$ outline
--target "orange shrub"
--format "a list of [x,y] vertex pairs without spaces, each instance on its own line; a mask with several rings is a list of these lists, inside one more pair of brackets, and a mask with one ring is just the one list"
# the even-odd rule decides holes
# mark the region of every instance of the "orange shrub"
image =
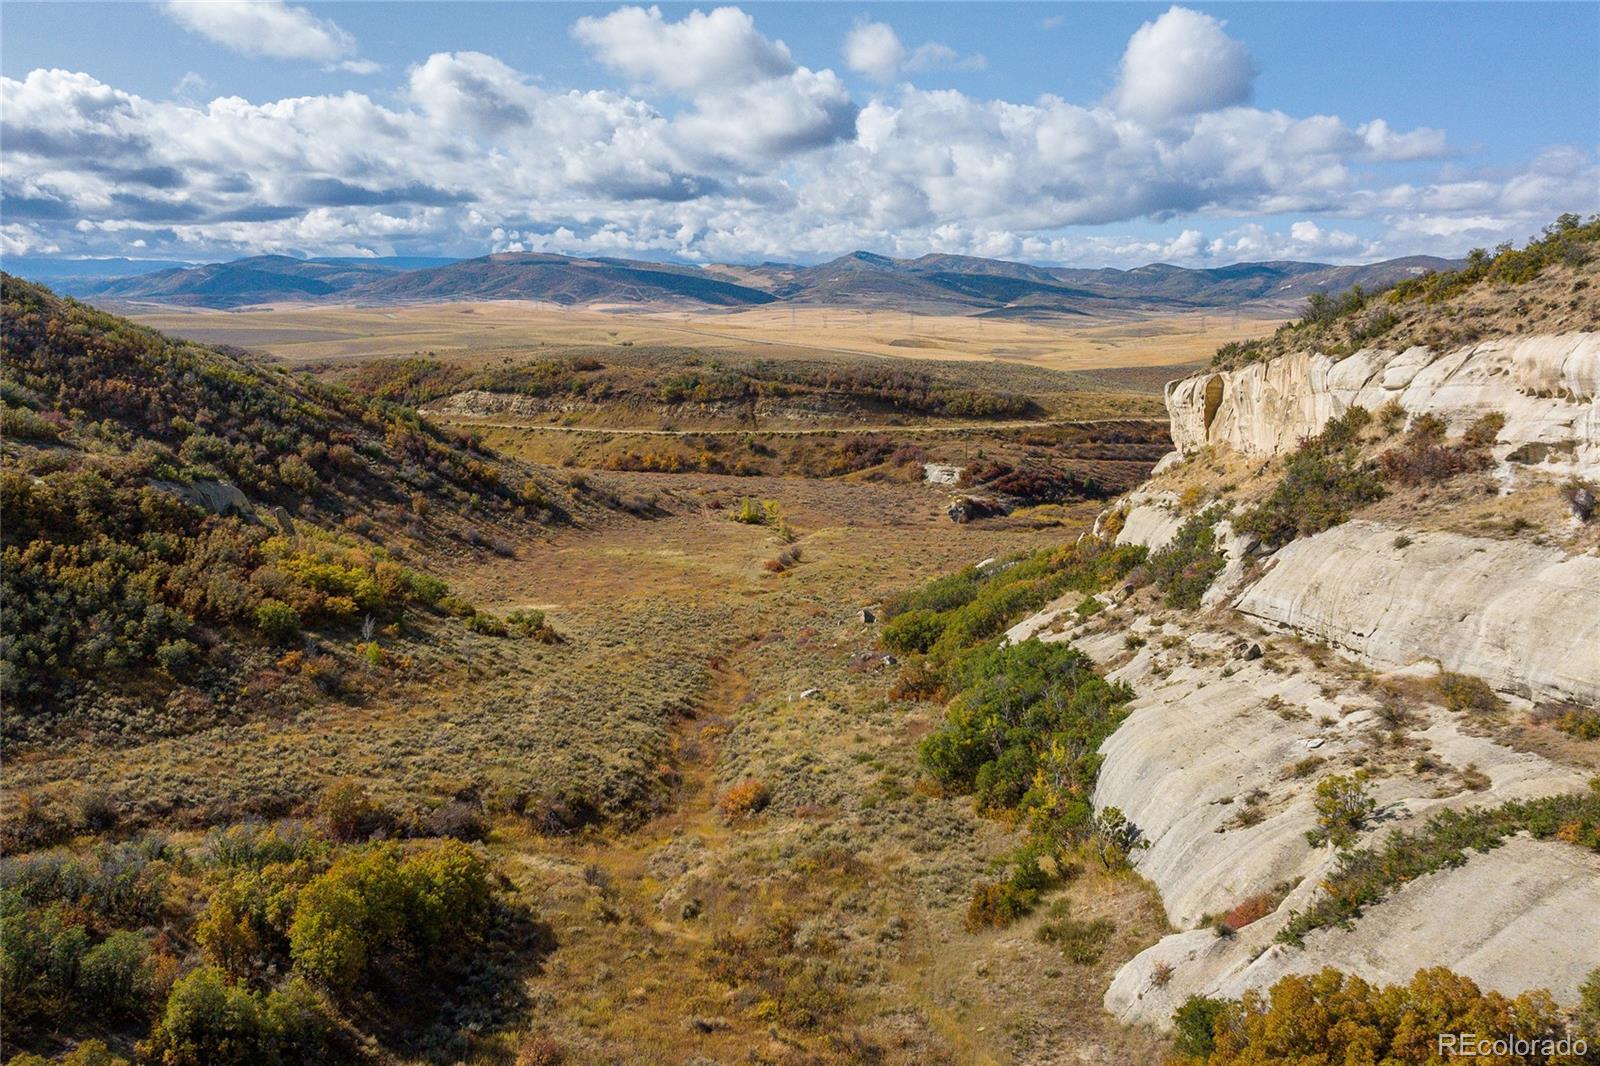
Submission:
[[1237,905],[1224,916],[1223,923],[1233,930],[1238,930],[1270,914],[1274,908],[1276,898],[1270,893],[1260,893],[1246,899]]
[[729,822],[753,815],[766,807],[770,800],[770,794],[766,785],[755,778],[749,778],[725,790],[718,799],[718,806],[721,813]]

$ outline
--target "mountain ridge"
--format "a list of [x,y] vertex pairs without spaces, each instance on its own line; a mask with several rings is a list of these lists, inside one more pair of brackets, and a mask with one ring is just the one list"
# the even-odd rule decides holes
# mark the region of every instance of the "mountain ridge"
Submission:
[[1370,290],[1458,265],[1455,261],[1420,255],[1349,266],[1282,260],[1193,269],[1159,262],[1129,269],[1048,267],[980,257],[931,253],[909,260],[859,250],[819,264],[695,265],[549,253],[503,252],[459,261],[413,257],[369,260],[343,257],[304,259],[272,254],[192,267],[177,267],[125,277],[71,279],[61,287],[81,298],[117,303],[151,303],[224,309],[279,302],[344,301],[363,304],[488,299],[532,300],[569,306],[593,304],[739,309],[781,302],[804,306],[838,306],[937,314],[1033,316],[1084,315],[1287,306],[1318,292],[1344,291],[1357,284]]

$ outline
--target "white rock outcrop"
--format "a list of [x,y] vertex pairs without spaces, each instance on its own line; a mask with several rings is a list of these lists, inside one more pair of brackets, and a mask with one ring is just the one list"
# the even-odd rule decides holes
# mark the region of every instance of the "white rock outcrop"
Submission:
[[1476,676],[1502,692],[1537,700],[1568,700],[1600,706],[1600,559],[1518,541],[1492,540],[1440,532],[1409,532],[1406,546],[1393,526],[1357,520],[1290,543],[1275,554],[1264,576],[1239,595],[1234,607],[1252,619],[1328,643],[1379,669],[1396,669],[1427,659],[1447,670]]
[[[1600,856],[1571,847],[1514,837],[1486,854],[1471,853],[1465,865],[1428,874],[1400,888],[1392,897],[1372,907],[1352,929],[1323,929],[1309,934],[1302,949],[1272,942],[1283,921],[1275,916],[1248,926],[1230,939],[1218,938],[1209,928],[1174,934],[1146,950],[1119,970],[1105,996],[1106,1007],[1124,1020],[1164,1026],[1190,994],[1236,998],[1248,989],[1265,989],[1289,973],[1314,973],[1329,965],[1377,983],[1406,983],[1420,967],[1443,966],[1508,995],[1545,988],[1561,1002],[1572,1003],[1595,961],[1593,946],[1600,936]],[[1168,973],[1163,982],[1155,980],[1158,966]]]
[[[1368,772],[1379,814],[1357,843],[1371,847],[1392,829],[1414,830],[1436,812],[1581,791],[1594,771],[1508,746],[1473,718],[1419,699],[1398,722],[1380,705],[1371,670],[1400,683],[1446,670],[1478,677],[1503,693],[1531,700],[1600,705],[1600,557],[1521,540],[1476,537],[1356,519],[1261,556],[1223,520],[1217,525],[1228,566],[1202,600],[1202,613],[1140,612],[1138,596],[1109,599],[1104,612],[1080,620],[1070,595],[1012,628],[1012,639],[1070,640],[1136,690],[1127,719],[1105,743],[1093,803],[1121,808],[1147,840],[1131,861],[1159,889],[1169,920],[1179,929],[1124,965],[1105,995],[1106,1007],[1125,1020],[1165,1026],[1189,994],[1234,997],[1292,974],[1334,966],[1381,983],[1405,982],[1422,966],[1445,966],[1507,994],[1543,987],[1568,1004],[1600,958],[1600,856],[1560,841],[1513,837],[1495,849],[1398,887],[1347,929],[1313,930],[1298,949],[1274,942],[1292,912],[1310,906],[1339,861],[1333,851],[1309,844],[1315,784],[1328,773]],[[1507,417],[1494,449],[1505,491],[1519,491],[1518,463],[1552,476],[1600,477],[1600,333],[1494,340],[1445,353],[1364,351],[1339,361],[1304,353],[1172,383],[1167,399],[1178,457],[1216,444],[1263,460],[1292,448],[1355,404],[1375,410],[1396,399],[1409,414],[1436,413],[1457,433],[1489,411]],[[1118,542],[1162,547],[1183,523],[1171,481],[1159,479],[1124,497]],[[1273,911],[1225,938],[1210,929],[1211,919],[1260,896]],[[1320,646],[1273,638],[1275,630]]]
[[1190,453],[1210,444],[1226,444],[1242,453],[1272,455],[1289,449],[1356,404],[1374,410],[1395,399],[1410,413],[1436,413],[1458,431],[1491,410],[1507,416],[1496,458],[1518,453],[1552,469],[1587,477],[1600,474],[1600,332],[1495,339],[1441,354],[1419,346],[1400,351],[1366,348],[1338,361],[1319,354],[1296,352],[1233,370],[1200,375],[1168,384],[1166,396],[1174,442],[1180,452]]

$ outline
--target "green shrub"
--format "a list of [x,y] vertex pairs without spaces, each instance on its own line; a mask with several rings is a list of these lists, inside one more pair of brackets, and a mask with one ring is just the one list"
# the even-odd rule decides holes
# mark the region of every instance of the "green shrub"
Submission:
[[298,637],[301,627],[301,619],[297,610],[288,604],[276,599],[268,599],[259,604],[256,608],[254,616],[256,628],[270,640],[280,644],[289,644]]
[[880,631],[880,640],[885,648],[900,654],[926,653],[944,633],[948,618],[947,614],[927,609],[914,609],[894,616]]
[[332,1041],[338,1025],[328,1004],[308,985],[293,979],[283,988],[263,994],[230,982],[224,972],[212,967],[201,967],[175,983],[147,1046],[148,1058],[165,1066],[257,1066],[274,1063],[308,1063],[330,1061],[337,1053]]
[[174,984],[161,1018],[151,1037],[152,1057],[166,1066],[252,1066],[270,1060],[272,1049],[258,996],[243,988],[230,984],[221,971],[203,966]]
[[960,571],[934,579],[914,589],[899,594],[885,604],[885,616],[891,618],[908,611],[948,612],[971,602],[976,596],[982,579],[976,568],[969,567]]
[[484,635],[499,637],[509,636],[510,629],[506,622],[486,612],[475,611],[465,616],[464,623],[469,630]]
[[1227,563],[1224,554],[1216,548],[1214,525],[1222,516],[1222,507],[1213,507],[1186,520],[1168,545],[1150,555],[1145,566],[1153,582],[1165,595],[1165,603],[1171,607],[1188,609],[1197,608],[1204,593]]
[[1368,793],[1365,774],[1359,772],[1353,776],[1331,775],[1321,780],[1316,787],[1313,802],[1316,813],[1317,829],[1307,832],[1307,839],[1314,847],[1326,843],[1337,848],[1346,848],[1365,825],[1376,808],[1376,802]]
[[365,839],[381,828],[386,820],[386,814],[359,783],[348,781],[335,783],[326,788],[318,800],[316,811],[319,820],[330,838],[345,843]]
[[1600,740],[1600,709],[1593,708],[1573,707],[1564,711],[1555,721],[1556,728],[1577,739],[1584,740]]
[[1068,917],[1042,922],[1035,934],[1035,939],[1042,943],[1058,946],[1067,961],[1080,965],[1089,965],[1098,962],[1110,937],[1115,932],[1115,924],[1108,919],[1080,920]]
[[448,839],[406,859],[396,845],[384,844],[343,856],[299,892],[289,933],[290,950],[296,972],[339,994],[349,994],[366,984],[377,968],[390,977],[414,975],[422,962],[434,963],[434,953],[463,951],[480,933],[488,912],[490,889],[487,866],[468,845]]
[[1600,966],[1589,972],[1580,990],[1580,996],[1577,1013],[1579,1021],[1590,1038],[1600,1037]]
[[1352,407],[1345,415],[1330,422],[1319,436],[1302,443],[1288,458],[1283,476],[1266,499],[1243,513],[1233,523],[1237,532],[1257,537],[1267,548],[1278,548],[1299,536],[1308,536],[1343,523],[1358,506],[1383,498],[1383,489],[1373,474],[1356,462],[1352,445],[1358,431],[1351,427],[1365,425],[1371,417],[1362,407]]
[[1126,865],[1131,854],[1136,850],[1148,847],[1148,842],[1143,839],[1138,827],[1128,820],[1123,812],[1115,806],[1107,806],[1097,813],[1092,824],[1093,837],[1102,864],[1108,869],[1118,869]]
[[543,643],[557,643],[562,639],[554,628],[549,625],[543,612],[531,609],[518,609],[511,612],[506,619],[506,624],[510,630],[520,636],[538,640]]
[[1440,812],[1430,817],[1421,829],[1408,833],[1394,832],[1379,846],[1341,852],[1335,872],[1325,880],[1325,890],[1305,912],[1294,912],[1276,938],[1281,942],[1299,946],[1311,930],[1346,924],[1361,914],[1363,908],[1385,898],[1398,887],[1422,875],[1465,863],[1468,851],[1489,851],[1509,836],[1525,831],[1540,839],[1555,839],[1600,852],[1600,778],[1595,778],[1586,792],[1506,803],[1496,807]]
[[1504,708],[1504,703],[1487,683],[1476,677],[1443,671],[1435,682],[1446,707],[1452,711],[1486,714],[1495,712]]
[[104,1042],[92,1038],[81,1043],[64,1056],[53,1060],[33,1053],[18,1054],[7,1060],[6,1066],[128,1066],[128,1060],[114,1055]]
[[107,1018],[143,1016],[149,1005],[152,988],[149,944],[140,934],[123,930],[113,932],[82,957],[78,980],[83,1004],[98,1015]]
[[1175,1034],[1174,1050],[1177,1054],[1202,1060],[1211,1054],[1215,1046],[1215,1031],[1217,1020],[1224,1015],[1229,1006],[1229,1001],[1192,995],[1174,1012],[1173,1019]]

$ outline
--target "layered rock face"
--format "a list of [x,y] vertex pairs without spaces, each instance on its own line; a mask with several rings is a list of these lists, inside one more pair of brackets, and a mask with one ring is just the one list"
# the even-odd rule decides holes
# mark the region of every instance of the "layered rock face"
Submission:
[[1600,558],[1524,543],[1435,532],[1414,532],[1399,540],[1393,527],[1358,519],[1283,547],[1265,574],[1234,601],[1238,612],[1263,623],[1327,643],[1374,667],[1391,671],[1430,658],[1445,670],[1476,676],[1503,693],[1534,699],[1600,705]]
[[[1106,993],[1106,1007],[1126,1020],[1165,1026],[1189,995],[1235,997],[1291,974],[1335,966],[1385,984],[1406,981],[1421,966],[1446,966],[1507,994],[1543,987],[1568,1004],[1600,957],[1600,855],[1559,841],[1513,836],[1494,849],[1399,886],[1347,928],[1314,929],[1299,948],[1274,942],[1294,911],[1306,909],[1340,865],[1334,850],[1310,845],[1316,783],[1330,773],[1365,773],[1379,813],[1356,844],[1375,847],[1391,829],[1418,830],[1435,813],[1583,791],[1594,764],[1527,750],[1485,721],[1422,696],[1396,721],[1385,691],[1431,692],[1441,670],[1471,675],[1512,700],[1517,717],[1534,702],[1600,706],[1600,556],[1575,516],[1565,534],[1493,538],[1404,526],[1407,512],[1390,507],[1385,520],[1356,519],[1264,554],[1219,520],[1216,531],[1228,563],[1194,613],[1161,610],[1140,593],[1108,595],[1103,613],[1078,622],[1071,595],[1011,629],[1010,639],[1070,640],[1136,690],[1128,718],[1105,743],[1094,803],[1119,808],[1142,830],[1147,844],[1131,861],[1158,889],[1175,932],[1125,965]],[[1178,499],[1216,468],[1218,481],[1265,475],[1265,461],[1292,448],[1356,404],[1374,411],[1395,400],[1411,415],[1437,414],[1457,433],[1490,411],[1507,419],[1492,451],[1501,495],[1600,475],[1600,333],[1493,340],[1447,353],[1363,351],[1341,361],[1304,353],[1172,383],[1166,395],[1177,450],[1156,474],[1206,447],[1221,448],[1170,479],[1158,476],[1122,500],[1118,541],[1160,548],[1187,517]],[[1214,919],[1251,900],[1268,900],[1269,912],[1225,938],[1212,931]],[[1242,464],[1227,449],[1261,460]]]
[[1211,444],[1225,444],[1243,453],[1269,455],[1286,451],[1356,404],[1374,411],[1394,399],[1410,413],[1436,413],[1458,431],[1483,414],[1498,410],[1507,417],[1496,458],[1511,457],[1590,478],[1600,472],[1600,333],[1586,332],[1492,340],[1441,354],[1418,346],[1400,352],[1369,348],[1337,361],[1319,354],[1294,353],[1234,370],[1205,374],[1171,383],[1165,391],[1173,438],[1180,452],[1189,453]]
[[[1231,604],[1258,622],[1329,643],[1375,669],[1395,669],[1423,662],[1479,677],[1504,694],[1530,699],[1600,704],[1600,559],[1510,540],[1416,531],[1358,520],[1290,544],[1266,562],[1266,573]],[[1395,400],[1411,415],[1434,413],[1458,432],[1486,413],[1501,412],[1506,420],[1493,449],[1503,488],[1509,492],[1524,473],[1545,477],[1600,477],[1600,332],[1492,340],[1443,354],[1419,347],[1402,351],[1364,350],[1340,361],[1298,352],[1231,371],[1200,375],[1169,384],[1166,394],[1173,435],[1181,454],[1216,444],[1265,458],[1289,450],[1356,404],[1374,411]],[[1181,524],[1166,498],[1136,491],[1119,540],[1159,547]],[[1221,581],[1207,597],[1208,606],[1234,591]]]

